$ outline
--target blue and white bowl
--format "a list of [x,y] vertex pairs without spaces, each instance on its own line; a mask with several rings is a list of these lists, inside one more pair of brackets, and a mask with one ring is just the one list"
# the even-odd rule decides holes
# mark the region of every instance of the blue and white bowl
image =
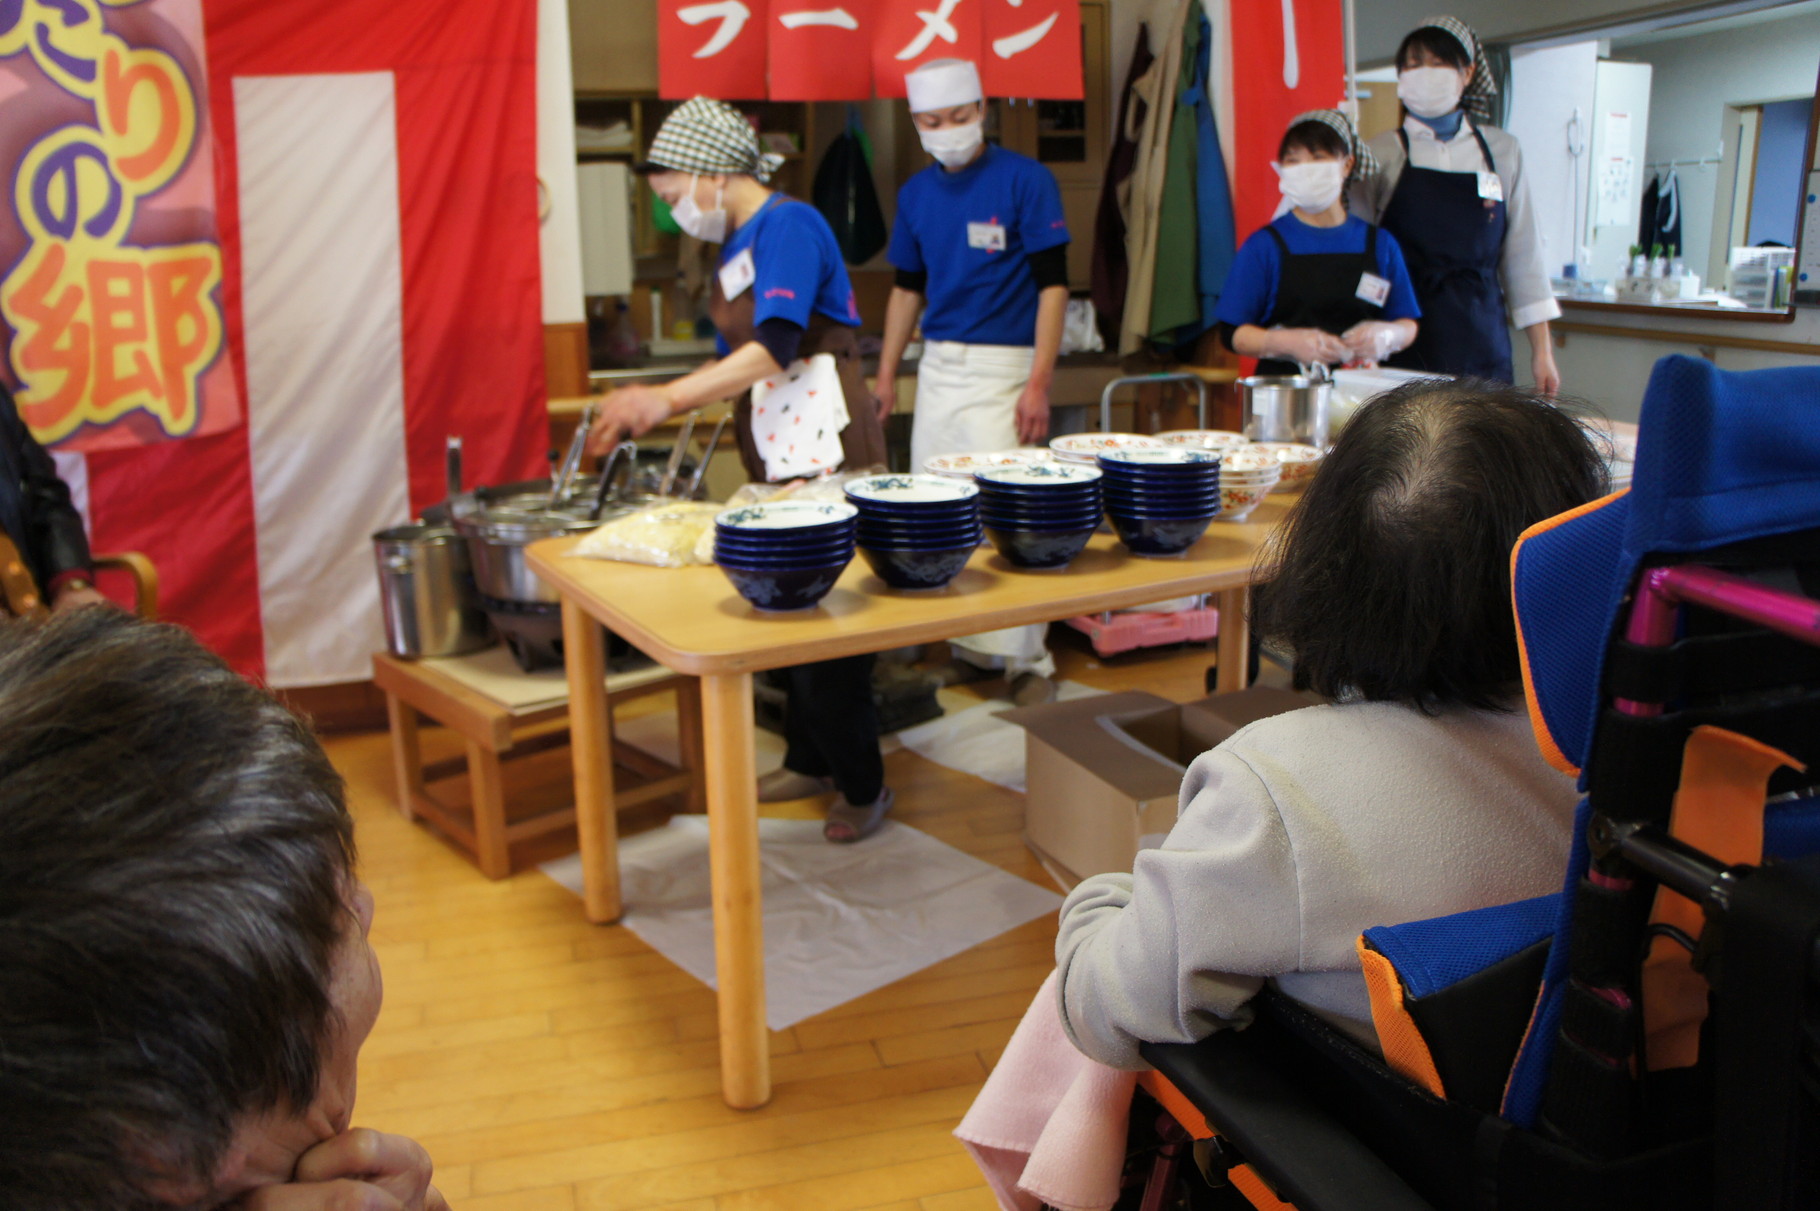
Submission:
[[723,511],[715,516],[716,532],[742,536],[765,536],[787,544],[853,528],[858,515],[856,506],[841,502],[813,501],[773,501],[738,506]]
[[977,536],[972,542],[946,548],[926,549],[860,547],[861,554],[877,576],[891,587],[909,590],[923,590],[944,588],[963,570],[979,544]]
[[845,488],[846,499],[857,508],[860,517],[879,516],[920,517],[967,512],[976,507],[979,490],[976,484],[946,476],[923,474],[881,474],[850,480]]
[[1199,539],[1221,508],[1221,453],[1184,446],[1167,446],[1160,449],[1116,449],[1101,454],[1098,463],[1106,475],[1104,496],[1106,511],[1120,540],[1132,553],[1153,558],[1179,555]]
[[819,603],[834,586],[852,556],[849,551],[849,558],[841,562],[809,567],[783,568],[751,568],[721,562],[721,569],[743,598],[756,608],[765,611],[785,611],[809,608]]

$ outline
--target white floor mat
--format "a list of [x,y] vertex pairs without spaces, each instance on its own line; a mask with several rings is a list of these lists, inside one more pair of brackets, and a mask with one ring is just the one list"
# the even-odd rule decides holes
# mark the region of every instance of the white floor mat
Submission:
[[[1020,793],[1026,791],[1024,729],[995,717],[1014,706],[1007,699],[991,700],[956,711],[950,704],[950,695],[945,691],[941,698],[950,711],[940,718],[896,733],[902,746],[937,764],[981,778]],[[1065,679],[1057,683],[1058,700],[1067,700],[1100,694],[1104,691]]]
[[[1061,896],[976,859],[913,828],[889,821],[875,836],[855,845],[832,845],[823,840],[819,821],[760,819],[768,1026],[777,1031],[883,986],[1060,907]],[[619,846],[625,926],[676,964],[711,986],[715,984],[706,816],[682,814],[663,827],[627,839]],[[578,855],[543,865],[543,872],[578,894],[582,885]]]

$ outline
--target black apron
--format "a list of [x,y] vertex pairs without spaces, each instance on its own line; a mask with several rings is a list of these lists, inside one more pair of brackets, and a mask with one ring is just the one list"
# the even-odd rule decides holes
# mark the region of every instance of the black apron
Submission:
[[[1471,375],[1508,383],[1514,382],[1508,323],[1498,271],[1508,227],[1505,201],[1481,198],[1477,173],[1417,168],[1407,162],[1382,218],[1382,226],[1396,238],[1406,259],[1421,312],[1416,342],[1388,360],[1392,366],[1453,375]],[[1496,174],[1496,164],[1481,132],[1469,123],[1489,172]],[[1408,160],[1410,139],[1401,127],[1396,131]]]
[[[1293,254],[1274,223],[1263,228],[1277,243],[1281,262],[1273,308],[1263,327],[1317,328],[1338,336],[1364,320],[1381,318],[1384,307],[1357,296],[1364,273],[1377,274],[1377,227],[1368,225],[1363,252]],[[1295,362],[1260,358],[1256,371],[1258,375],[1298,375],[1303,372]]]

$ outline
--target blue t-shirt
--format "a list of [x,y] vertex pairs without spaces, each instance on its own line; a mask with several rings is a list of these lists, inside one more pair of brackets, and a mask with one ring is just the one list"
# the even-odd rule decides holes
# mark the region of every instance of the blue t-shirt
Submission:
[[[747,249],[751,249],[755,279],[749,287],[754,301],[754,326],[773,318],[781,318],[806,328],[812,313],[820,313],[848,327],[859,327],[860,319],[849,276],[831,227],[814,207],[780,194],[774,195],[752,217],[734,231],[723,247],[719,264],[723,266]],[[729,351],[723,338],[718,342],[723,355]]]
[[899,270],[928,273],[922,329],[927,339],[990,345],[1033,346],[1039,291],[1026,257],[1069,242],[1059,188],[1052,173],[1037,161],[1000,147],[990,146],[980,158],[956,173],[933,164],[912,176],[901,188],[887,259]]
[[[1248,324],[1263,326],[1274,311],[1282,266],[1281,250],[1267,230],[1259,229],[1241,245],[1225,283],[1216,312],[1217,321],[1237,326]],[[1364,252],[1368,223],[1354,215],[1337,227],[1321,228],[1305,223],[1291,210],[1271,223],[1294,255],[1356,253]],[[1377,274],[1391,284],[1381,315],[1384,320],[1417,319],[1421,313],[1399,245],[1390,232],[1380,229],[1377,236]]]

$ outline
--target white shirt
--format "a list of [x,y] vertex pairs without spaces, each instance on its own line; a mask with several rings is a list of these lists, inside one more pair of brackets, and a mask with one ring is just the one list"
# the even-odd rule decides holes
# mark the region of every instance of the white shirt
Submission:
[[[1523,171],[1518,141],[1498,127],[1478,125],[1495,162],[1505,198],[1507,230],[1499,265],[1500,281],[1513,326],[1521,329],[1560,317],[1562,311],[1554,296]],[[1376,136],[1369,144],[1383,168],[1377,177],[1354,188],[1352,209],[1373,223],[1380,223],[1406,162],[1418,168],[1461,173],[1484,171],[1487,167],[1470,118],[1463,120],[1453,139],[1441,140],[1428,125],[1410,116],[1402,127],[1411,144],[1407,160],[1395,131]]]

